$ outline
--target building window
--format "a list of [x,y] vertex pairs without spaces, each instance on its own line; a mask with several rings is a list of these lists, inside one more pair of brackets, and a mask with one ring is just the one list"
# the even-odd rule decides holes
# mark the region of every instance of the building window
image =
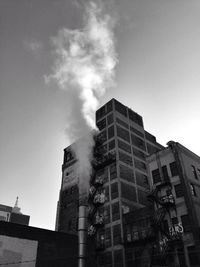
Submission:
[[113,228],[113,245],[117,245],[121,243],[121,229],[119,223],[118,225],[114,225]]
[[105,117],[106,111],[105,106],[101,107],[98,111],[97,109],[96,115],[96,119],[97,121],[103,117],[104,115]]
[[134,164],[136,168],[141,170],[146,171],[146,164],[143,162],[136,159],[134,159]]
[[114,126],[112,126],[108,128],[108,137],[109,139],[113,137],[114,137]]
[[114,162],[111,166],[110,164],[110,180],[112,180],[116,178],[117,178],[117,172],[116,165]]
[[145,156],[144,152],[141,151],[135,148],[132,148],[133,154],[135,156],[143,160],[145,160]]
[[135,133],[140,136],[144,138],[144,134],[138,130],[130,126],[130,130],[134,133]]
[[143,127],[143,121],[141,116],[130,109],[128,109],[129,119],[136,123],[137,124]]
[[115,202],[117,203],[112,204],[112,221],[115,221],[120,219],[120,213],[119,206],[119,202]]
[[169,177],[168,172],[166,164],[165,166],[162,166],[162,171],[163,177],[165,181],[168,180]]
[[111,112],[113,109],[113,104],[111,99],[106,105],[107,109],[107,113]]
[[194,184],[190,184],[191,193],[193,196],[197,196],[196,190]]
[[192,231],[190,230],[192,229],[189,215],[182,215],[181,218],[183,228],[185,233],[188,232]]
[[130,136],[128,131],[124,129],[119,126],[117,126],[117,136],[130,143]]
[[120,170],[120,176],[121,178],[130,182],[135,182],[134,180],[134,176],[133,171],[132,169],[120,164],[119,166]]
[[111,223],[110,222],[110,206],[108,205],[109,206],[105,206],[104,209],[104,220],[105,224]]
[[132,166],[133,165],[132,161],[132,157],[124,153],[119,151],[119,160],[127,164],[128,165]]
[[116,118],[116,122],[122,126],[128,129],[129,129],[129,128],[128,124],[121,120],[122,119]]
[[108,125],[112,124],[114,120],[113,115],[113,113],[107,116],[107,123]]
[[111,150],[115,148],[115,140],[113,140],[108,143],[109,150]]
[[136,191],[135,187],[122,182],[121,183],[121,197],[130,201],[134,201],[135,203],[136,199]]
[[104,131],[100,132],[98,136],[102,142],[102,143],[106,142],[107,138],[107,133],[105,129]]
[[146,149],[144,140],[132,134],[131,135],[132,144],[137,147],[145,151],[146,151]]
[[152,175],[153,181],[154,184],[162,181],[161,180],[159,169],[156,169],[152,171]]
[[170,169],[172,177],[179,175],[178,174],[178,169],[177,164],[174,160],[174,162],[170,163]]
[[150,155],[157,152],[158,150],[158,148],[147,143],[147,150],[149,155],[150,153]]
[[118,197],[119,193],[118,195],[118,183],[115,183],[111,184],[111,198],[112,200]]
[[100,131],[106,127],[106,120],[104,117],[104,119],[100,121],[97,123],[97,127],[98,127]]
[[147,193],[143,191],[138,189],[138,199],[139,203],[144,205],[147,206],[150,204],[150,203],[147,198],[148,193],[147,195]]
[[105,192],[106,202],[109,202],[110,201],[109,196],[109,187],[107,185],[105,188]]
[[146,175],[141,173],[137,171],[136,172],[136,181],[137,185],[139,185],[145,188],[149,188],[149,183],[148,179]]
[[185,196],[184,195],[184,193],[182,184],[178,184],[174,186],[175,191],[176,195],[177,198]]
[[193,175],[195,179],[199,179],[198,178],[195,166],[193,165],[191,165]]
[[118,147],[123,150],[131,154],[131,146],[127,144],[120,140],[118,140]]
[[115,110],[118,111],[118,112],[126,117],[127,117],[127,109],[124,105],[119,102],[115,100]]

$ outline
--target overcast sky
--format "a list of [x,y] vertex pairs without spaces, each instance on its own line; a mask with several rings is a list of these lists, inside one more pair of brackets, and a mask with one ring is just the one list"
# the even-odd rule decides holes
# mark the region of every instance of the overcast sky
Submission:
[[[74,29],[82,27],[83,10],[78,0],[44,0],[40,1],[26,0],[0,0],[0,168],[0,204],[14,205],[15,199],[19,195],[19,204],[23,213],[31,215],[30,225],[43,228],[54,229],[55,223],[56,208],[61,181],[61,167],[63,159],[63,150],[68,144],[65,135],[67,116],[68,94],[58,89],[55,84],[45,84],[44,76],[50,74],[52,67],[52,50],[50,38],[63,28]],[[145,129],[155,135],[158,141],[163,145],[170,140],[177,141],[200,156],[200,143],[199,139],[200,125],[200,15],[200,0],[112,0],[111,14],[118,19],[115,29],[116,49],[118,56],[118,64],[116,68],[116,87],[109,90],[101,99],[101,105],[114,97],[143,116]]]

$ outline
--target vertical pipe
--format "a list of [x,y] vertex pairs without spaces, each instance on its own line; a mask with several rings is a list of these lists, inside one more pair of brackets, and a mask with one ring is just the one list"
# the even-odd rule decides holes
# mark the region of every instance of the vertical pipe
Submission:
[[78,259],[78,267],[85,267],[86,258],[86,254],[87,230],[87,206],[86,204],[82,204],[79,206],[78,229],[78,240],[79,244]]

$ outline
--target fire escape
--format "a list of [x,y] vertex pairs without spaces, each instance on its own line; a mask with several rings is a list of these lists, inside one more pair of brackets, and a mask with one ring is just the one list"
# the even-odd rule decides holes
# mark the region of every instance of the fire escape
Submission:
[[[181,235],[179,231],[177,231],[177,227],[179,227],[179,224],[172,224],[171,212],[174,211],[176,215],[176,207],[174,198],[171,190],[172,186],[169,180],[160,183],[151,193],[148,197],[150,201],[154,202],[155,211],[152,223],[152,227],[157,237],[157,241],[156,244],[153,244],[151,266],[171,266],[174,259],[175,252],[175,248],[183,243],[180,241],[182,240]],[[164,221],[168,216],[171,226],[172,227],[165,227]]]
[[104,224],[104,215],[103,206],[106,200],[104,184],[105,182],[105,178],[103,174],[106,166],[107,166],[116,160],[116,155],[113,153],[107,153],[102,145],[103,141],[100,136],[96,136],[95,143],[94,151],[94,155],[92,163],[93,168],[93,172],[91,176],[89,193],[88,202],[88,236],[96,238],[96,249],[101,250],[105,249],[105,237],[103,228]]

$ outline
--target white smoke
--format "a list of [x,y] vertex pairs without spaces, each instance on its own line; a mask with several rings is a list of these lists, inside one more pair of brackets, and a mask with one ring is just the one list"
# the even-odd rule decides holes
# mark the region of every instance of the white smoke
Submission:
[[[61,89],[68,91],[73,90],[75,97],[71,99],[75,101],[68,119],[68,125],[67,134],[71,142],[80,137],[86,134],[86,130],[96,129],[95,120],[95,112],[99,106],[100,99],[109,87],[114,86],[114,69],[117,62],[113,30],[114,24],[114,19],[103,11],[102,3],[98,2],[89,2],[85,7],[84,26],[81,30],[77,29],[73,30],[64,28],[59,31],[57,36],[52,38],[53,45],[55,49],[56,59],[53,74],[45,78],[48,81],[54,79]],[[90,163],[91,153],[93,145],[93,139],[90,134],[90,140],[86,138],[78,145],[74,146],[76,155],[79,161],[80,170],[79,173],[84,173],[85,176],[89,176],[91,168]],[[80,99],[76,100],[76,95]]]

